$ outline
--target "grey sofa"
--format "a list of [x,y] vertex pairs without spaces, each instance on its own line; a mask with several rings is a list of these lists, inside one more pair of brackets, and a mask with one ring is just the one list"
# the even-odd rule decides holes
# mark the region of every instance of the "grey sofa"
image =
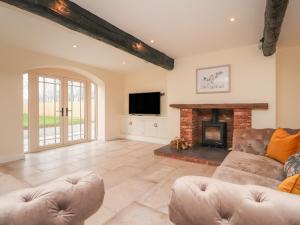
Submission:
[[4,186],[9,186],[12,188],[18,189],[26,187],[27,185],[8,175],[0,174],[1,191],[0,202],[0,225],[83,225],[85,220],[99,209],[103,201],[104,195],[104,187],[103,180],[95,174],[91,172],[80,172],[75,174],[67,175],[47,184],[38,187],[21,189],[7,194],[4,192],[9,190]]
[[[283,193],[276,190],[278,185],[285,177],[282,164],[264,156],[266,149],[268,143],[274,130],[270,129],[248,129],[234,132],[233,151],[229,153],[221,165],[216,170],[212,178],[198,177],[184,177],[177,180],[172,188],[171,200],[169,206],[169,211],[170,219],[177,225],[281,225],[300,225],[300,215],[299,211],[300,203],[300,196],[287,193]],[[291,133],[299,132],[297,130],[287,130]]]

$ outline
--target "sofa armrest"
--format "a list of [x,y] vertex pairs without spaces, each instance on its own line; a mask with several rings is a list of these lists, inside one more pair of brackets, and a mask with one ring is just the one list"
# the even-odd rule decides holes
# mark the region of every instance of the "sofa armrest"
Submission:
[[6,225],[10,224],[19,225],[74,225],[83,224],[85,220],[99,209],[102,204],[104,196],[104,184],[102,179],[92,172],[80,172],[60,178],[52,182],[35,188],[25,189],[21,191],[11,193],[0,198],[0,225]]
[[243,185],[238,185],[224,182],[210,178],[200,177],[184,177],[177,180],[172,188],[171,200],[169,206],[169,212],[170,220],[177,225],[219,225],[223,224],[238,225],[277,225],[300,224],[299,208],[300,206],[300,196],[281,192],[259,186]]

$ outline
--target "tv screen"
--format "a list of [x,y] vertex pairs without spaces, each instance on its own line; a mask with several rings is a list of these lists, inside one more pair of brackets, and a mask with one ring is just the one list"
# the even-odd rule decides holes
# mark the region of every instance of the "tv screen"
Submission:
[[152,92],[148,93],[141,93],[129,94],[129,114],[160,114],[160,92]]

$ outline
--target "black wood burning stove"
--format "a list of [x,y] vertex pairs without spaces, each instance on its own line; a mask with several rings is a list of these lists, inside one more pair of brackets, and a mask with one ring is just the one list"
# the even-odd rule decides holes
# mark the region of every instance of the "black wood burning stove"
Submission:
[[219,116],[219,110],[217,109],[213,109],[212,112],[212,120],[210,121],[202,121],[202,145],[207,146],[223,148],[227,148],[227,126],[226,122],[219,122],[218,118]]

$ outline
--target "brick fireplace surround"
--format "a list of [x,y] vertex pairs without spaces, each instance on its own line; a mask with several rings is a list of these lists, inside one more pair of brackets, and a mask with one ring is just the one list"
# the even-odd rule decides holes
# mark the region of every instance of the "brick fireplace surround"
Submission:
[[256,103],[246,104],[241,104],[173,104],[169,106],[180,109],[180,136],[186,140],[188,144],[192,146],[196,144],[201,144],[202,130],[202,121],[210,121],[212,117],[212,109],[219,109],[219,121],[227,123],[227,146],[230,147],[232,146],[232,139],[234,130],[239,129],[247,129],[252,127],[252,109],[268,109],[268,103]]

